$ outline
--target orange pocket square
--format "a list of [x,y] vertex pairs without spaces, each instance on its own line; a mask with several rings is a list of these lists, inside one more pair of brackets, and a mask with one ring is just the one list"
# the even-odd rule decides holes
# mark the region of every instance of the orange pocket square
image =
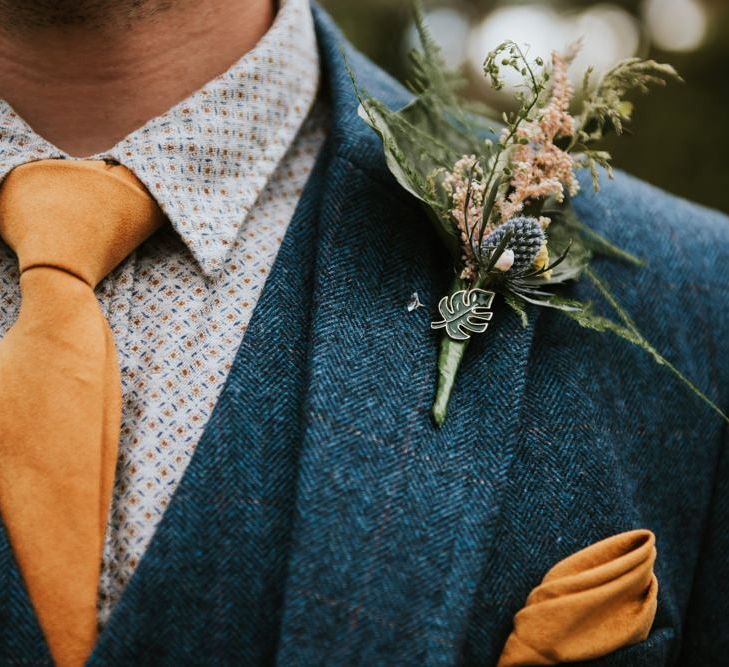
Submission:
[[547,572],[540,585],[532,590],[524,607],[515,615],[513,628],[496,667],[514,667],[532,665],[548,665],[592,659],[606,655],[622,647],[637,643],[647,638],[656,613],[658,584],[653,569],[656,556],[655,537],[650,530],[640,529],[615,535],[585,548],[559,562]]

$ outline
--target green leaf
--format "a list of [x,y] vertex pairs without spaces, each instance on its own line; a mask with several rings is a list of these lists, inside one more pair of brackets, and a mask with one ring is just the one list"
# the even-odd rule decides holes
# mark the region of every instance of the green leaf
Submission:
[[463,108],[460,93],[463,83],[460,76],[448,71],[442,53],[427,29],[420,4],[416,4],[415,17],[422,47],[411,54],[413,72],[409,86],[417,96],[402,109],[392,110],[360,89],[351,68],[346,65],[360,103],[359,114],[379,135],[382,140],[387,166],[399,184],[433,212],[428,217],[456,263],[461,260],[460,235],[450,212],[450,199],[442,182],[444,174],[453,169],[454,164],[465,155],[476,155],[485,166],[495,150],[493,143],[486,141],[487,132],[484,121]]
[[566,314],[582,326],[600,332],[610,332],[622,339],[635,345],[650,355],[656,363],[665,367],[686,386],[694,394],[715,411],[725,421],[729,424],[729,416],[682,372],[662,355],[639,331],[631,317],[619,303],[606,284],[594,271],[587,269],[586,275],[615,312],[622,324],[613,321],[608,318],[594,314],[587,308],[577,311],[566,312]]
[[511,286],[511,290],[515,296],[530,304],[554,309],[569,313],[581,311],[586,308],[586,304],[576,300],[566,299],[561,296],[535,289],[527,289]]
[[358,110],[359,115],[374,129],[378,132],[382,140],[386,159],[388,167],[399,184],[408,192],[425,203],[429,203],[428,189],[427,182],[415,163],[402,150],[401,140],[390,122],[389,111],[378,104],[370,101],[361,104]]
[[645,265],[645,262],[631,253],[617,246],[581,221],[576,214],[571,204],[567,203],[562,208],[546,208],[541,212],[553,220],[548,232],[549,236],[552,229],[558,234],[561,228],[570,232],[569,237],[578,236],[585,248],[594,253],[615,258],[640,267]]
[[528,316],[525,305],[525,302],[516,295],[510,292],[505,292],[503,295],[505,302],[519,317],[523,328],[528,328]]
[[631,120],[633,109],[632,104],[626,103],[625,96],[634,91],[648,93],[651,86],[665,86],[668,81],[683,81],[672,65],[660,63],[653,60],[643,60],[639,58],[630,58],[620,62],[607,72],[593,91],[587,95],[583,103],[583,109],[577,120],[578,133],[588,142],[598,141],[611,132],[622,134],[625,124]]

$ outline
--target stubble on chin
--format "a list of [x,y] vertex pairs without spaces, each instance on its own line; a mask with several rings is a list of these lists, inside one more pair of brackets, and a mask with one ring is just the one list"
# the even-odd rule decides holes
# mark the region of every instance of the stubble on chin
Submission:
[[[131,24],[138,20],[148,18],[171,9],[177,5],[182,4],[188,0],[0,0],[0,29],[7,31],[14,29],[38,29],[67,27],[94,28]],[[199,2],[204,0],[193,0]]]

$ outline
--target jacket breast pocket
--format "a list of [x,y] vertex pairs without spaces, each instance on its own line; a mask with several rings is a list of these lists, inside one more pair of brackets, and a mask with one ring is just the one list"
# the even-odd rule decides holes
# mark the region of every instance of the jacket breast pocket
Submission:
[[571,663],[575,665],[583,665],[587,667],[663,667],[675,663],[675,630],[669,627],[653,630],[645,640],[634,645],[622,648],[598,659],[579,663]]

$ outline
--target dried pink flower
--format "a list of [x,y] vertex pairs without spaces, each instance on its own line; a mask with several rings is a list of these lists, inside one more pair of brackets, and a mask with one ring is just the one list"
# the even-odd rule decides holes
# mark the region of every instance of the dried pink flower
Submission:
[[443,184],[450,197],[452,206],[450,213],[458,228],[461,245],[463,270],[460,277],[465,280],[474,280],[477,272],[477,262],[471,242],[471,238],[475,236],[482,220],[485,184],[483,171],[479,161],[474,155],[468,155],[458,160],[451,171],[446,173],[443,180]]
[[564,55],[552,52],[552,85],[549,101],[535,119],[525,122],[517,129],[515,138],[521,142],[514,146],[511,161],[513,175],[510,183],[512,190],[508,197],[499,201],[499,210],[503,220],[508,220],[520,212],[528,200],[554,195],[560,202],[564,197],[565,186],[572,196],[579,192],[579,184],[575,176],[575,163],[571,155],[554,144],[556,139],[573,136],[575,129],[575,119],[569,114],[569,107],[574,91],[568,73],[568,69],[577,52],[577,45]]

